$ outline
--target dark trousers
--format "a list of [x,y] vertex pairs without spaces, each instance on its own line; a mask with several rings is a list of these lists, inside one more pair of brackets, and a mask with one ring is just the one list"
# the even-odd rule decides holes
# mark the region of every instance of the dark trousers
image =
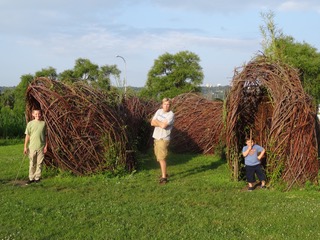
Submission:
[[250,166],[246,165],[246,174],[247,182],[252,183],[256,181],[255,177],[255,173],[256,174],[259,180],[262,181],[266,181],[266,178],[265,173],[261,165],[262,164],[257,164],[259,165]]

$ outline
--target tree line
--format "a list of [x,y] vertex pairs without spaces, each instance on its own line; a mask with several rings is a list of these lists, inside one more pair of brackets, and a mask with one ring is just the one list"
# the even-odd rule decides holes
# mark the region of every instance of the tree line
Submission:
[[[38,77],[45,77],[71,85],[79,81],[83,82],[106,93],[113,92],[120,96],[124,96],[124,82],[120,78],[121,71],[114,65],[106,65],[100,66],[91,62],[89,59],[80,58],[76,60],[73,68],[57,73],[55,68],[51,67],[42,69],[34,74],[21,75],[20,82],[15,88],[8,88],[0,92],[0,138],[18,138],[24,135],[24,130],[26,125],[25,114],[25,108],[26,104],[25,95],[29,83]],[[148,73],[146,82],[144,87],[138,92],[129,87],[125,94],[128,95],[137,95],[141,98],[159,100],[164,97],[168,97],[172,98],[180,94],[188,92],[203,92],[201,86],[203,82],[204,76],[198,55],[189,51],[182,51],[175,54],[165,53],[157,58]],[[275,15],[271,12],[261,14],[264,24],[260,28],[263,39],[261,44],[263,53],[272,61],[285,63],[297,69],[303,88],[312,98],[317,107],[320,102],[320,54],[316,48],[305,42],[299,43],[291,36],[285,35],[281,30],[277,29],[273,19]],[[116,82],[112,86],[111,82]]]
[[[196,54],[188,51],[184,51],[174,54],[165,53],[156,60],[155,59],[154,65],[149,72],[146,86],[137,92],[130,88],[125,92],[124,83],[120,78],[121,71],[114,65],[106,65],[100,66],[91,62],[89,59],[80,58],[76,60],[73,68],[57,73],[55,68],[51,67],[45,68],[33,74],[22,75],[20,83],[15,88],[6,88],[0,95],[0,138],[18,138],[23,136],[26,124],[25,115],[26,100],[25,95],[28,86],[36,77],[45,77],[53,80],[60,81],[65,84],[71,85],[79,81],[89,85],[94,88],[106,93],[114,93],[114,95],[120,97],[132,95],[137,95],[142,98],[159,100],[164,97],[173,97],[185,92],[201,92],[200,86],[203,80],[203,74],[202,69],[199,63],[200,59]],[[112,86],[111,82],[115,82]]]

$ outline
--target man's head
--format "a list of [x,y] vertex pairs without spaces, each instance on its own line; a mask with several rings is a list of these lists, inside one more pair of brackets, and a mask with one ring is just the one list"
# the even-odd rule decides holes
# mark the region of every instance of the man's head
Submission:
[[162,103],[162,109],[166,112],[168,112],[170,110],[171,100],[168,98],[163,98]]

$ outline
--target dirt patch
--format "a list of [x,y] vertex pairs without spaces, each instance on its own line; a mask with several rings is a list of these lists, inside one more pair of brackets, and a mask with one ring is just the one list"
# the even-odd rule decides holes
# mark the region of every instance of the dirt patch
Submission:
[[[256,182],[255,184],[254,182],[253,189],[254,190],[263,190],[259,187],[261,186],[261,182]],[[242,191],[248,191],[248,185],[244,186],[241,190]]]
[[14,186],[26,186],[27,182],[26,180],[12,180],[14,181],[10,181],[6,184],[10,184]]

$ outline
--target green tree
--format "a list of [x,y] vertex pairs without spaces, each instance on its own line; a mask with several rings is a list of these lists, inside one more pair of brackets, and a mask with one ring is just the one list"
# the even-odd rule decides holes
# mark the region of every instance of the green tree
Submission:
[[9,109],[13,109],[14,107],[15,100],[14,93],[14,89],[12,88],[7,88],[1,93],[0,91],[0,110],[3,107],[8,107]]
[[174,55],[167,53],[163,54],[157,59],[155,61],[153,66],[149,72],[147,81],[145,87],[141,90],[140,95],[141,97],[157,99],[158,101],[164,97],[169,97],[171,98],[183,93],[190,92],[201,92],[200,86],[202,83],[204,76],[202,69],[199,63],[200,59],[197,55],[191,52],[187,51],[181,51]]
[[64,71],[58,75],[61,82],[68,83],[70,84],[79,81],[84,81],[90,84],[96,81],[97,81],[99,73],[99,66],[95,64],[93,64],[90,60],[82,58],[78,58],[75,62],[75,65],[73,69],[69,69]]
[[71,84],[78,81],[84,81],[94,87],[101,90],[105,91],[109,91],[111,86],[111,77],[119,78],[121,72],[116,65],[104,65],[100,67],[97,65],[92,63],[89,59],[80,58],[75,61],[75,65],[73,69],[66,70],[59,74],[59,81],[66,83]]
[[[37,77],[46,77],[52,80],[59,80],[65,83],[71,84],[77,81],[83,81],[98,89],[105,91],[110,91],[114,96],[118,96],[119,92],[117,88],[111,88],[111,78],[114,77],[118,80],[121,72],[116,65],[105,65],[100,67],[87,59],[80,58],[75,61],[74,69],[66,70],[59,74],[57,74],[56,69],[52,67],[44,68],[37,72],[33,75],[29,74],[21,76],[21,81],[14,89],[6,90],[0,94],[0,137],[15,137],[23,135],[24,130],[26,123],[25,115],[26,105],[26,91],[30,83]],[[120,101],[121,97],[119,97]]]
[[313,97],[315,103],[320,104],[320,54],[316,51],[318,50],[305,42],[301,43],[295,41],[293,37],[284,35],[281,30],[277,29],[273,19],[275,15],[271,12],[263,14],[261,14],[264,19],[265,26],[260,27],[263,37],[262,46],[264,53],[270,60],[275,61],[279,61],[287,64],[295,68],[299,71],[301,83],[305,91]]
[[88,82],[89,83],[96,81],[98,77],[99,67],[98,65],[91,63],[91,61],[87,59],[79,58],[78,60],[77,58],[74,68],[74,77]]
[[58,77],[61,82],[70,84],[76,82],[77,80],[74,74],[74,70],[68,69],[70,70],[66,70],[61,73],[60,73]]
[[34,80],[34,76],[30,74],[26,74],[28,75],[23,75],[22,74],[20,83],[17,85],[14,91],[15,100],[14,109],[15,110],[17,114],[24,114],[26,106],[26,91],[28,87],[29,84]]
[[265,55],[270,59],[273,60],[278,60],[283,58],[281,51],[280,52],[278,48],[275,41],[277,38],[281,38],[283,35],[282,30],[279,29],[278,30],[274,21],[274,12],[270,11],[266,13],[261,13],[261,16],[265,25],[261,25],[260,28],[261,33],[263,38],[261,43],[264,54]]
[[303,87],[306,92],[313,97],[313,98],[318,105],[320,102],[320,53],[318,53],[316,48],[313,47],[307,43],[303,42],[304,43],[295,42],[294,38],[290,36],[284,36],[281,38],[277,38],[275,41],[277,46],[281,51],[284,56],[283,61],[288,64],[299,70],[300,78]]
[[116,65],[105,65],[100,67],[98,73],[98,77],[94,86],[100,89],[101,90],[109,91],[111,86],[111,78],[112,76],[117,79],[119,79],[121,71],[118,69]]
[[55,68],[51,67],[47,67],[49,68],[45,68],[40,71],[38,71],[35,73],[35,77],[46,77],[52,80],[56,80],[58,75]]
[[24,115],[18,114],[16,114],[14,110],[9,108],[10,107],[6,106],[1,108],[0,113],[0,137],[3,138],[13,138],[22,137],[24,134],[25,127],[26,125]]
[[25,115],[26,101],[26,90],[29,84],[34,78],[31,74],[21,76],[21,82],[11,91],[7,93],[3,96],[1,96],[1,101],[0,124],[0,137],[4,138],[17,137],[22,137],[25,129],[26,123]]

